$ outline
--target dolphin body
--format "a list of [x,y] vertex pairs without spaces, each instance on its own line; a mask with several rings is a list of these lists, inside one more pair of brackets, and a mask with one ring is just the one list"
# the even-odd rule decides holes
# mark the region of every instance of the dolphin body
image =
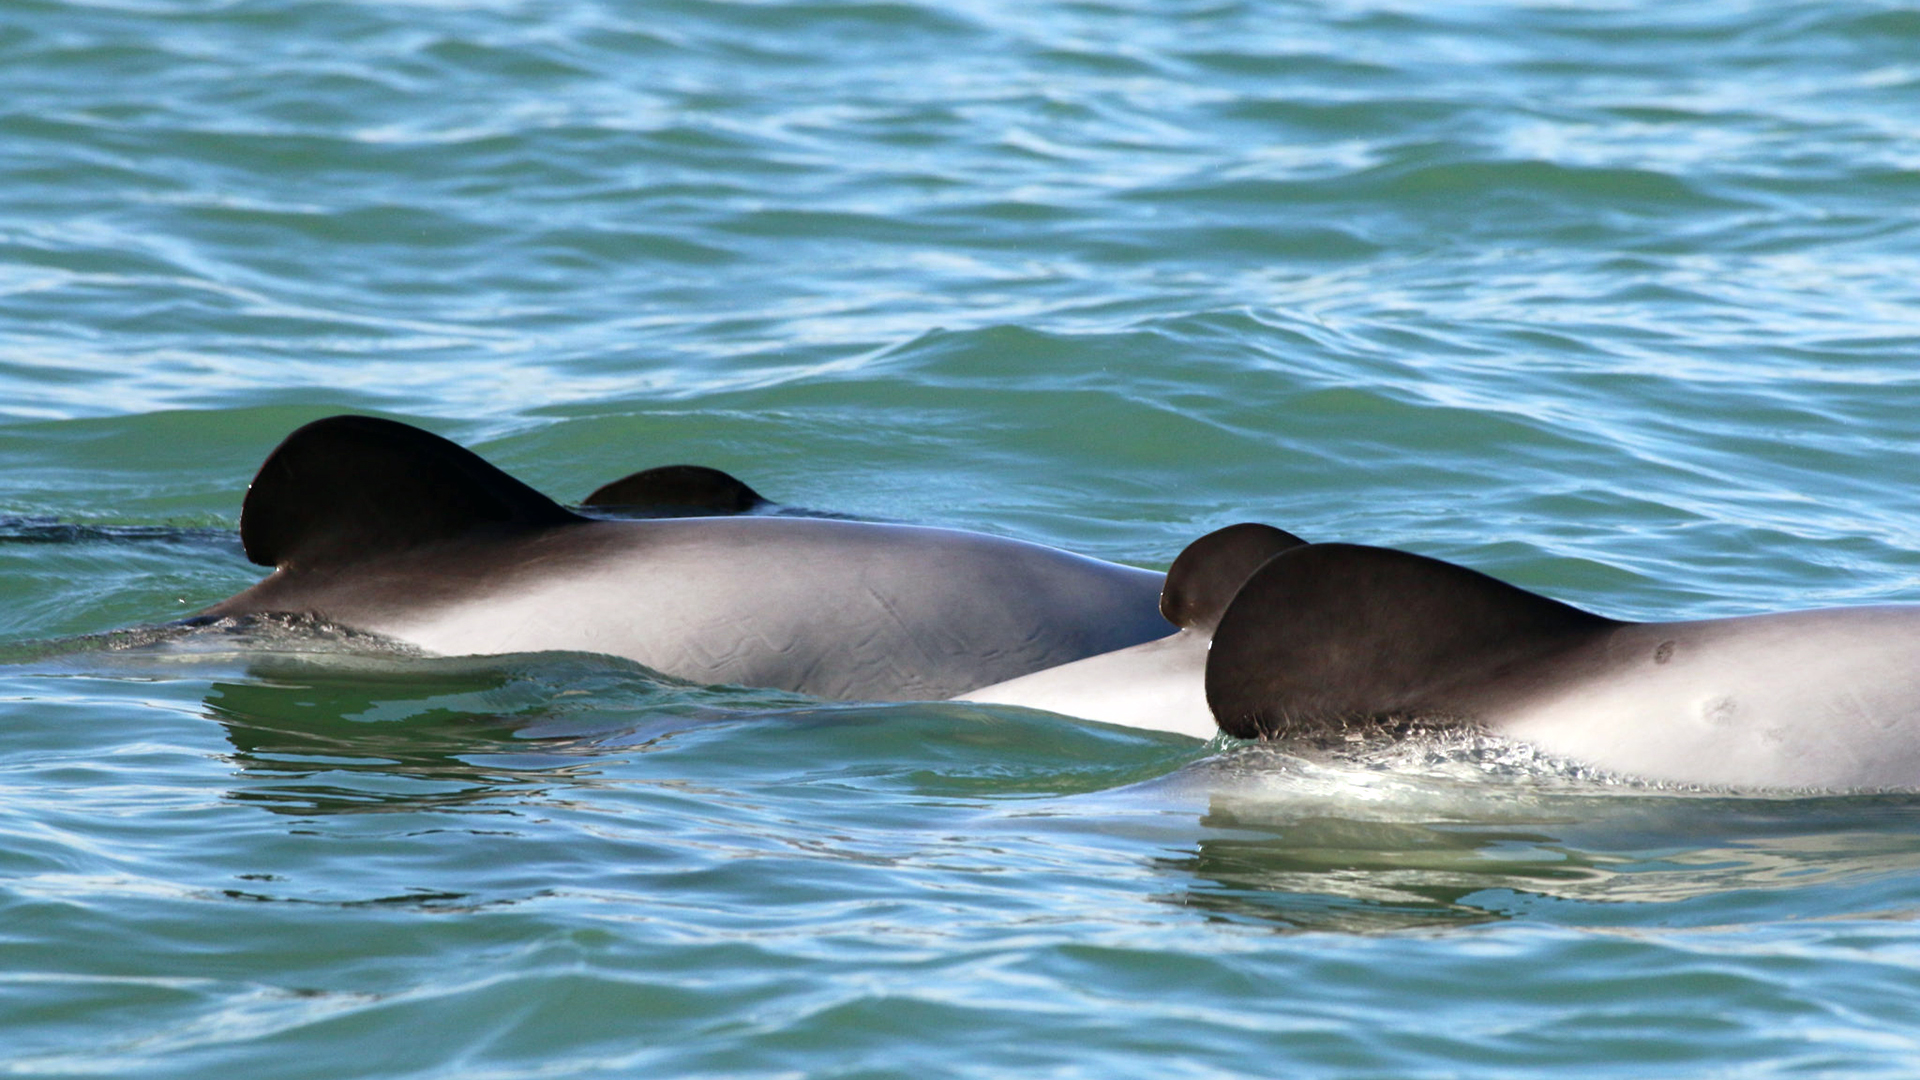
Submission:
[[1276,737],[1412,718],[1466,721],[1570,759],[1654,780],[1742,787],[1844,789],[1920,787],[1920,606],[1884,606],[1818,610],[1680,622],[1630,622],[1607,618],[1524,590],[1463,567],[1401,551],[1342,544],[1315,544],[1280,553],[1251,575],[1228,606],[1215,633],[1205,675],[1207,700],[1223,731],[1243,737]]
[[752,513],[766,504],[755,493],[718,471],[671,467],[630,477],[597,491],[589,505],[648,501],[665,489],[670,512],[733,515],[599,521],[568,510],[445,439],[395,421],[340,415],[299,428],[269,455],[248,491],[241,515],[241,540],[250,561],[275,568],[264,581],[201,612],[197,620],[280,612],[306,616],[449,655],[571,650],[618,655],[679,679],[791,690],[831,699],[889,700],[936,699],[1161,637],[1169,627],[1156,609],[1164,576],[1021,541],[947,529]]

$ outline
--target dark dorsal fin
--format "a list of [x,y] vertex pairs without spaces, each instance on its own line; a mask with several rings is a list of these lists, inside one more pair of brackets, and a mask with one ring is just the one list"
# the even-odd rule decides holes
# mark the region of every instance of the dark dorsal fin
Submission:
[[266,459],[248,490],[241,514],[241,537],[248,559],[258,564],[303,570],[348,563],[424,544],[481,532],[501,533],[536,529],[583,520],[464,448],[429,432],[391,420],[349,415],[318,420],[292,432]]
[[1169,567],[1160,600],[1160,611],[1169,622],[1184,628],[1212,631],[1230,602],[1250,576],[1269,559],[1283,551],[1306,544],[1304,540],[1281,529],[1258,523],[1237,523],[1212,532],[1190,543]]
[[623,510],[640,515],[667,516],[701,514],[723,515],[745,513],[771,504],[749,486],[726,472],[705,466],[683,464],[650,468],[599,487],[583,501],[582,506]]
[[1545,673],[1537,663],[1624,624],[1537,595],[1467,568],[1409,553],[1347,544],[1315,544],[1274,556],[1245,583],[1219,622],[1207,660],[1206,695],[1221,729],[1242,738],[1327,732],[1365,721],[1430,718],[1475,719],[1480,708],[1527,692]]

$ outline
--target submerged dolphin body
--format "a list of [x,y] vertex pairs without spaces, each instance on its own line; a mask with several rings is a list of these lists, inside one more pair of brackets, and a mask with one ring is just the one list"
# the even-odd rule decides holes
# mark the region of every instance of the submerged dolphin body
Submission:
[[[785,689],[835,699],[895,700],[940,698],[1160,637],[1168,627],[1156,608],[1163,576],[1020,541],[947,529],[772,515],[598,521],[575,514],[447,440],[401,423],[344,415],[312,423],[291,434],[264,462],[242,506],[241,536],[248,558],[275,571],[260,583],[204,611],[203,618],[269,613],[304,614],[448,655],[568,650],[616,654],[683,680]],[[765,502],[735,480],[670,473],[668,501],[713,513],[752,510]],[[640,474],[595,493],[593,505],[643,501],[660,488]]]

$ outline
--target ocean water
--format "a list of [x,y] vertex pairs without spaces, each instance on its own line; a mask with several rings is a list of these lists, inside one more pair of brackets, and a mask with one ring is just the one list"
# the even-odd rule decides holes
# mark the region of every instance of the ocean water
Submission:
[[0,1067],[9,1075],[148,1077],[1712,1077],[1911,1076],[1920,1065],[1920,798],[1660,788],[1482,738],[1431,738],[1332,755],[1122,730],[1009,708],[821,703],[769,691],[687,687],[602,656],[344,660],[294,640],[252,649],[118,650],[100,633],[188,614],[256,580],[232,530],[251,470],[298,423],[344,410],[404,418],[455,438],[564,501],[642,466],[689,460],[730,469],[776,500],[835,512],[982,530],[1157,568],[1200,533],[1242,519],[1454,559],[1610,615],[1672,619],[1920,597],[1920,13],[1883,2],[1266,2],[1262,0],[3,0],[0,4]]

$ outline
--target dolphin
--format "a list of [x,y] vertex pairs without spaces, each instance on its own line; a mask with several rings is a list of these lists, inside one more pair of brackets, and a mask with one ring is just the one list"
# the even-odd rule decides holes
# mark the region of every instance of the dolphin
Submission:
[[1594,614],[1447,562],[1390,549],[1327,542],[1281,550],[1246,578],[1218,619],[1204,667],[1204,696],[1222,731],[1240,738],[1312,737],[1413,723],[1470,725],[1534,745],[1558,757],[1656,781],[1749,788],[1888,789],[1920,786],[1920,606],[1873,606],[1675,622],[1631,622]]
[[298,428],[267,457],[244,497],[240,533],[247,558],[274,570],[263,581],[200,612],[196,622],[265,614],[295,615],[381,636],[445,656],[569,650],[617,655],[681,680],[774,688],[841,700],[934,700],[1162,637],[1169,627],[1157,608],[1164,575],[1012,539],[948,529],[766,513],[767,500],[722,472],[675,466],[609,484],[589,498],[589,508],[639,508],[640,519],[597,520],[565,508],[454,443],[409,425],[366,416],[335,416]]
[[1182,552],[1167,573],[1161,611],[1179,629],[1167,636],[966,692],[967,701],[1033,707],[1087,719],[1192,735],[1312,742],[1366,735],[1468,727],[1524,742],[1556,757],[1658,782],[1760,789],[1911,789],[1920,785],[1920,606],[1857,607],[1679,622],[1634,622],[1609,618],[1527,591],[1464,567],[1402,551],[1340,543],[1311,543],[1269,526],[1242,523],[1207,535]]

